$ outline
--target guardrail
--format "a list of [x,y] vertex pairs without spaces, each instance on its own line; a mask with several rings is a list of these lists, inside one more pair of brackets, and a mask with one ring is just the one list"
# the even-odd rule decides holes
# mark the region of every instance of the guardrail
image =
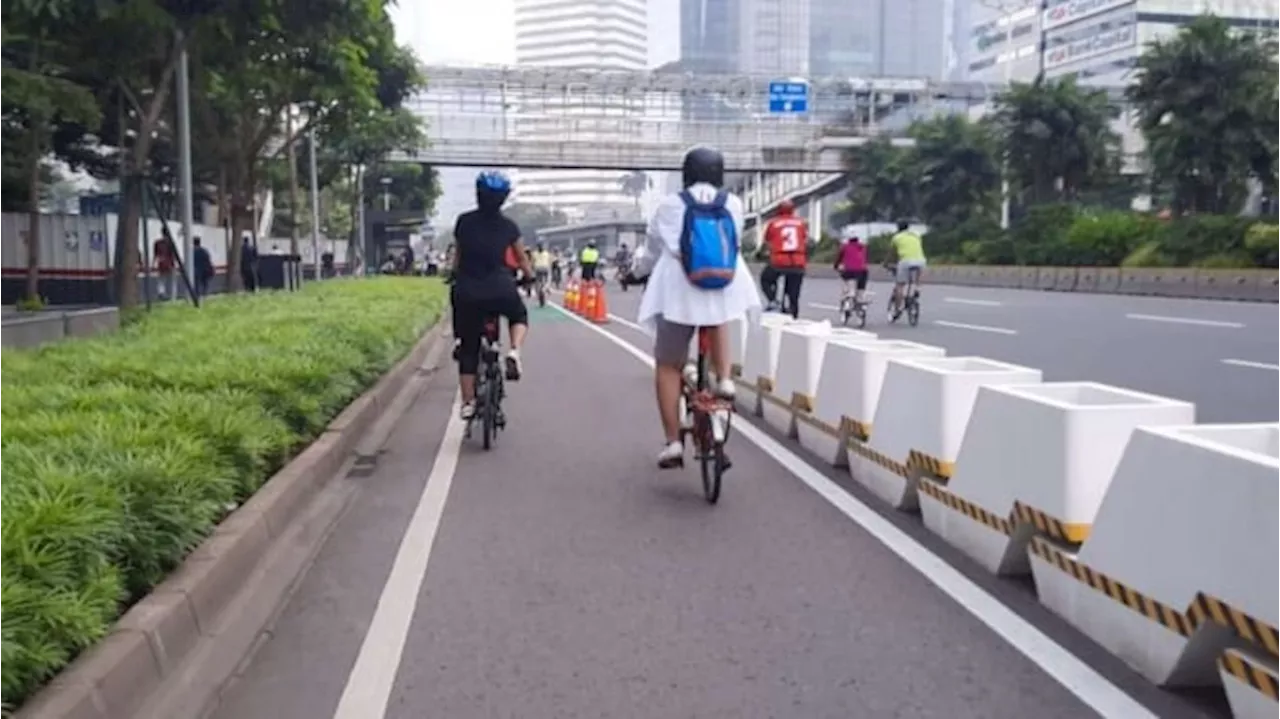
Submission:
[[114,331],[119,328],[119,310],[113,307],[68,311],[56,311],[20,312],[5,316],[0,327],[0,345],[5,347],[24,348],[57,342],[69,337],[85,337]]
[[852,479],[899,511],[920,512],[924,526],[996,576],[1031,576],[1040,602],[1157,685],[1168,687],[1222,685],[1235,718],[1277,716],[1277,628],[1280,611],[1280,550],[1275,539],[1280,531],[1280,423],[1196,425],[1194,404],[1091,382],[1045,382],[1040,370],[977,357],[946,357],[944,348],[877,338],[874,334],[766,312],[757,325],[739,321],[730,326],[738,409],[762,419],[831,465],[847,467]]
[[[1274,269],[1223,269],[1015,266],[939,265],[927,267],[926,282],[950,285],[1108,294],[1116,294],[1266,302],[1280,302],[1280,273]],[[828,266],[811,266],[809,273],[811,277],[836,278],[836,272]],[[872,280],[885,281],[890,279],[882,267],[872,269]]]

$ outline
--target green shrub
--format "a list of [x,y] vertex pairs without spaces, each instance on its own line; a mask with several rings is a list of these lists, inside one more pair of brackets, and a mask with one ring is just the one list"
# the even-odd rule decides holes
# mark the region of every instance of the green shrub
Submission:
[[1159,241],[1153,240],[1141,245],[1132,251],[1121,263],[1122,267],[1136,268],[1157,267],[1166,267],[1173,266],[1173,262],[1163,253]]
[[171,304],[141,315],[113,335],[0,354],[4,402],[0,409],[0,440],[5,462],[0,498],[0,587],[4,612],[2,647],[3,702],[16,705],[84,648],[104,636],[120,611],[155,585],[196,546],[235,503],[243,502],[295,451],[315,436],[338,411],[394,364],[439,315],[446,298],[442,284],[416,277],[310,283],[300,292],[219,298],[198,309]]
[[1275,268],[1280,250],[1280,228],[1273,224],[1261,223],[1255,223],[1249,227],[1245,234],[1244,243],[1245,250],[1257,266]]
[[1188,266],[1200,259],[1223,253],[1237,252],[1244,249],[1245,233],[1252,222],[1249,218],[1230,216],[1206,215],[1180,218],[1162,224],[1158,236],[1162,252],[1175,266]]
[[1115,266],[1121,262],[1140,246],[1153,240],[1159,227],[1156,221],[1146,216],[1130,212],[1106,212],[1077,217],[1066,233],[1064,250],[1072,265]]
[[1195,261],[1192,266],[1197,268],[1210,269],[1233,269],[1254,267],[1254,263],[1247,253],[1240,251],[1218,253]]

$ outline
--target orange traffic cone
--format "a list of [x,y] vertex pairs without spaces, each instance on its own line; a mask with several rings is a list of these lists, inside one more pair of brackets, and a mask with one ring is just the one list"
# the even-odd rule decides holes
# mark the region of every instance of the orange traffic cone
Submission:
[[605,286],[601,280],[596,282],[598,287],[596,295],[595,310],[590,319],[597,324],[603,324],[608,322],[608,314]]
[[578,285],[576,280],[570,279],[566,285],[563,298],[563,304],[564,308],[575,313],[577,309],[578,289]]
[[579,314],[586,319],[592,319],[596,310],[598,294],[595,281],[587,281],[583,283],[583,300],[580,304],[579,309]]

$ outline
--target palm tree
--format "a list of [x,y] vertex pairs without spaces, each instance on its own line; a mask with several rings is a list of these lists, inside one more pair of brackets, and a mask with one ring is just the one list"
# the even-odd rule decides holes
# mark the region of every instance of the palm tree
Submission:
[[991,218],[995,212],[1001,175],[998,164],[998,141],[990,127],[985,124],[973,122],[963,115],[945,115],[915,122],[908,133],[916,142],[912,158],[919,215],[933,228],[950,228],[975,218]]
[[1001,132],[1003,153],[1012,190],[1026,205],[1073,200],[1083,190],[1103,184],[1118,171],[1119,138],[1109,125],[1118,114],[1109,102],[1105,91],[1080,88],[1072,77],[1049,81],[1039,78],[1031,84],[1016,83],[998,98],[993,121]]
[[1173,212],[1229,213],[1239,208],[1245,197],[1248,180],[1258,180],[1274,197],[1277,171],[1277,89],[1276,44],[1273,37],[1234,32],[1223,19],[1207,16],[1187,24],[1172,38],[1152,43],[1138,61],[1137,80],[1127,92],[1137,107],[1140,127],[1146,138],[1156,186],[1172,191]]
[[619,185],[623,193],[633,198],[638,215],[640,215],[640,200],[644,193],[649,188],[649,180],[646,173],[640,170],[636,170],[627,173],[619,178]]

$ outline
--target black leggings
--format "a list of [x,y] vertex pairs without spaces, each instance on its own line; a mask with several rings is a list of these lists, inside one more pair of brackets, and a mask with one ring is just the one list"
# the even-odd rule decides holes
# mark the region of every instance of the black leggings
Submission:
[[480,345],[486,319],[496,316],[507,318],[509,325],[528,325],[528,312],[514,284],[508,292],[485,297],[470,297],[459,294],[455,288],[451,298],[453,305],[453,327],[455,335],[460,341],[458,354],[459,374],[464,375],[474,375],[478,372]]
[[778,280],[783,279],[783,289],[792,316],[798,318],[799,310],[799,299],[805,271],[798,268],[775,268],[767,265],[761,273],[761,281],[762,289],[767,299],[771,302],[776,301]]

